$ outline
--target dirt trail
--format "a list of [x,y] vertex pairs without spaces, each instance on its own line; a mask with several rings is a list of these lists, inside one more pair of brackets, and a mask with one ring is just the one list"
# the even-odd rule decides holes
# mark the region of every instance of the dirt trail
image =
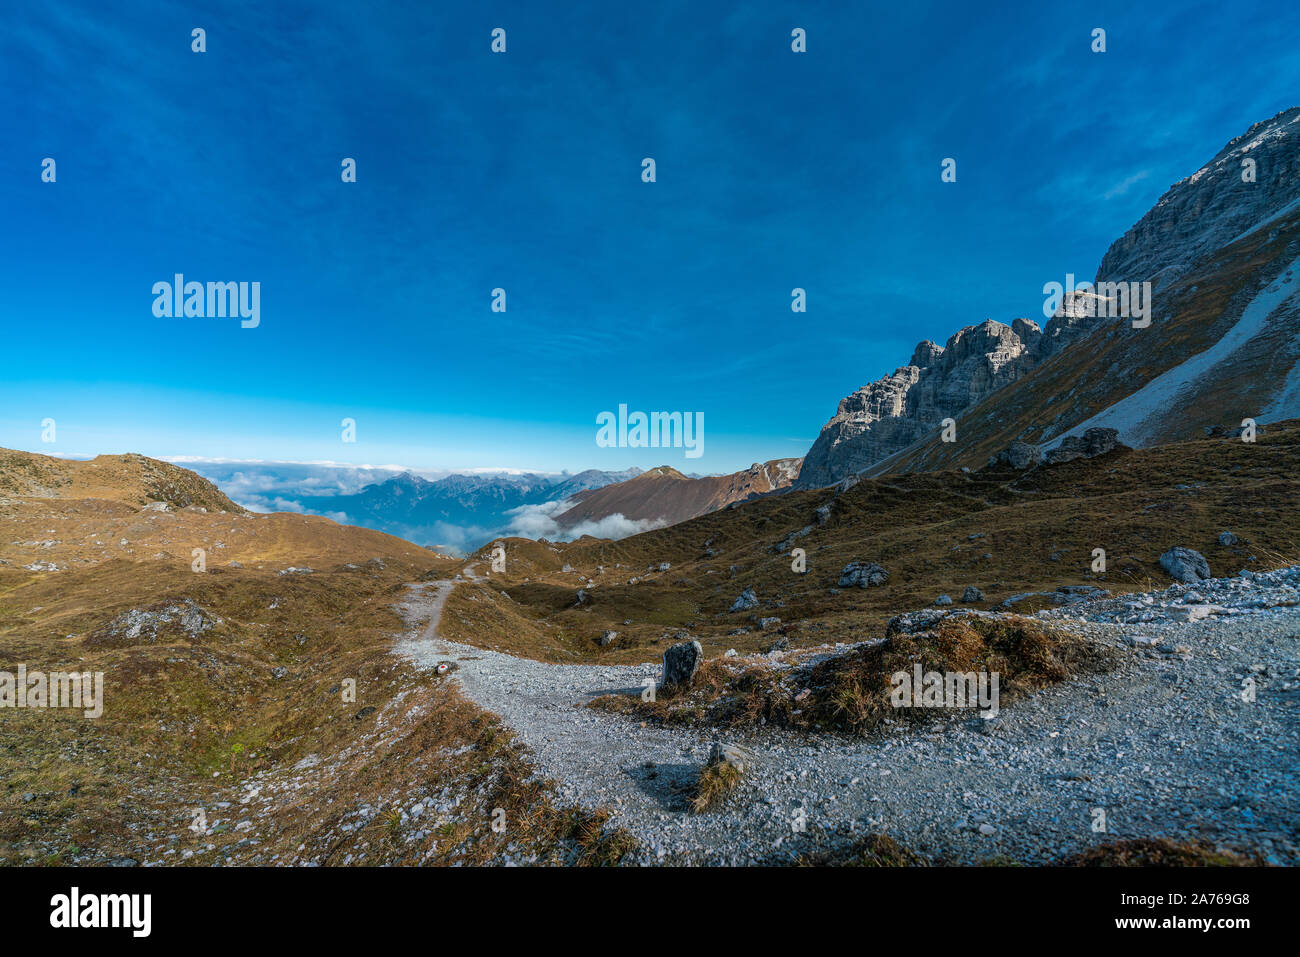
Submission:
[[[1133,837],[1199,838],[1265,855],[1275,863],[1300,864],[1300,820],[1297,781],[1299,683],[1296,676],[1300,608],[1267,606],[1204,620],[1114,623],[1119,600],[1099,603],[1102,621],[1077,624],[1097,639],[1126,649],[1136,634],[1191,649],[1184,655],[1130,655],[1117,671],[1043,690],[986,722],[970,712],[925,730],[899,731],[868,739],[765,731],[750,736],[724,735],[751,747],[758,761],[740,789],[716,812],[696,816],[687,812],[687,793],[717,734],[653,726],[582,707],[597,694],[639,693],[646,679],[659,677],[659,665],[605,666],[548,664],[446,641],[436,629],[453,581],[414,585],[400,608],[412,628],[394,649],[421,668],[445,659],[459,661],[457,679],[476,704],[500,715],[533,752],[540,772],[556,781],[565,800],[590,807],[608,806],[642,844],[641,862],[752,863],[785,859],[882,831],[928,857],[968,864],[996,856],[1045,863],[1110,840]],[[1240,678],[1253,673],[1261,683],[1257,702],[1244,703],[1239,696]],[[1106,832],[1094,831],[1098,808],[1105,810]],[[1294,601],[1294,586],[1272,604]]]

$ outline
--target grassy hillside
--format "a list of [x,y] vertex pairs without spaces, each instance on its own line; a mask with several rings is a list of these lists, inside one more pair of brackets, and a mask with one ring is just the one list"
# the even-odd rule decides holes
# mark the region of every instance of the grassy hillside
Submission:
[[[878,637],[887,618],[898,612],[931,605],[942,592],[959,601],[968,584],[980,588],[985,598],[971,606],[986,609],[1018,594],[1086,584],[1122,593],[1167,585],[1158,557],[1174,544],[1202,551],[1216,576],[1300,561],[1300,422],[1271,427],[1254,445],[1231,439],[1204,439],[1043,467],[1024,473],[994,469],[901,475],[863,481],[842,493],[829,489],[794,492],[745,504],[616,542],[587,539],[552,546],[507,541],[507,572],[453,593],[443,628],[448,637],[558,661],[642,661],[656,658],[683,632],[700,639],[708,654],[762,650],[783,637],[795,646]],[[836,587],[843,567],[854,560],[878,562],[891,573],[885,586],[866,589]],[[728,611],[743,589],[753,587],[760,605],[751,611]],[[791,546],[806,550],[807,572],[792,571]],[[1094,548],[1106,550],[1107,571],[1092,572]],[[1241,541],[1232,547],[1217,544],[1221,531],[1233,531]],[[1017,603],[1016,611],[1031,611],[1050,602],[1045,598]],[[596,641],[606,629],[620,634],[604,648]],[[487,548],[477,558],[480,575],[487,569]],[[829,518],[819,525],[818,508],[830,505]],[[758,618],[780,618],[760,630]]]
[[[85,464],[5,452],[5,491],[0,503],[0,670],[103,672],[105,684],[103,716],[93,719],[70,709],[14,708],[0,713],[0,863],[98,863],[115,859],[172,863],[446,863],[494,860],[508,854],[527,860],[601,863],[616,859],[628,845],[601,816],[561,810],[501,725],[436,678],[414,671],[390,653],[405,625],[394,609],[413,580],[447,577],[459,563],[393,537],[302,515],[248,515],[192,473],[136,456],[106,457]],[[194,571],[194,548],[206,551],[206,570]],[[505,812],[506,830],[491,830],[497,808]],[[144,509],[151,502],[168,502],[175,510]]]

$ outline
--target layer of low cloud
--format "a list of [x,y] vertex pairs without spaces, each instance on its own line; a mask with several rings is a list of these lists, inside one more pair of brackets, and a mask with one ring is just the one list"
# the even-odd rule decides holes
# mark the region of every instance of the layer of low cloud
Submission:
[[537,539],[545,538],[550,541],[569,541],[587,535],[600,538],[619,539],[666,525],[662,520],[632,520],[618,513],[593,521],[585,521],[563,529],[554,518],[572,507],[572,501],[566,501],[524,506],[510,510],[507,514],[511,520],[505,531],[505,535]]

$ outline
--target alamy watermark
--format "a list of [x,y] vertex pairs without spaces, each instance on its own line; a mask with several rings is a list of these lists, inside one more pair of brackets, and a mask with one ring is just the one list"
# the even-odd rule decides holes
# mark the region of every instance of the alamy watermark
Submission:
[[26,664],[19,664],[16,674],[0,670],[0,708],[58,708],[81,709],[87,718],[99,718],[103,712],[104,672],[89,673],[28,671]]
[[684,448],[686,458],[699,458],[703,453],[703,412],[628,412],[627,404],[619,404],[617,413],[606,411],[597,414],[596,422],[599,427],[595,443],[602,448]]
[[920,663],[914,665],[913,672],[899,671],[892,674],[890,699],[893,707],[950,708],[958,709],[979,707],[985,718],[995,717],[999,711],[999,672],[924,672]]
[[153,315],[159,318],[183,317],[204,318],[241,317],[241,328],[256,328],[260,323],[260,282],[211,282],[203,283],[195,281],[185,282],[183,274],[174,274],[174,282],[158,281],[151,288],[154,296]]
[[49,919],[50,927],[58,929],[96,928],[129,928],[135,938],[150,937],[152,897],[149,893],[113,894],[82,893],[76,885],[66,894],[56,894],[50,898],[51,913]]

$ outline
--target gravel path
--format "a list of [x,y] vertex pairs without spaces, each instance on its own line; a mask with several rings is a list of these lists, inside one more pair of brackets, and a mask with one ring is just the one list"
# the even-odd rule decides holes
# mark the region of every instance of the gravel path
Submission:
[[[715,813],[689,814],[685,797],[717,733],[658,727],[581,707],[598,694],[639,692],[645,679],[659,676],[659,665],[617,666],[553,665],[445,641],[436,634],[442,605],[455,582],[414,585],[401,609],[413,628],[395,650],[422,668],[447,658],[460,662],[456,676],[471,700],[500,716],[533,751],[536,763],[569,803],[608,807],[641,844],[637,863],[761,863],[844,844],[870,833],[887,833],[911,849],[945,862],[974,863],[994,856],[1042,864],[1108,841],[1134,837],[1194,838],[1262,854],[1275,864],[1300,864],[1300,722],[1300,607],[1300,566],[1265,575],[1208,581],[1154,593],[1080,602],[1039,615],[1068,622],[1093,639],[1128,651],[1117,670],[1046,689],[983,721],[970,711],[922,730],[896,730],[868,739],[764,730],[749,736],[725,735],[755,751],[757,760],[740,788]],[[1256,701],[1243,702],[1240,691],[1248,675],[1256,684]],[[1098,808],[1105,812],[1105,832],[1094,830]]]

